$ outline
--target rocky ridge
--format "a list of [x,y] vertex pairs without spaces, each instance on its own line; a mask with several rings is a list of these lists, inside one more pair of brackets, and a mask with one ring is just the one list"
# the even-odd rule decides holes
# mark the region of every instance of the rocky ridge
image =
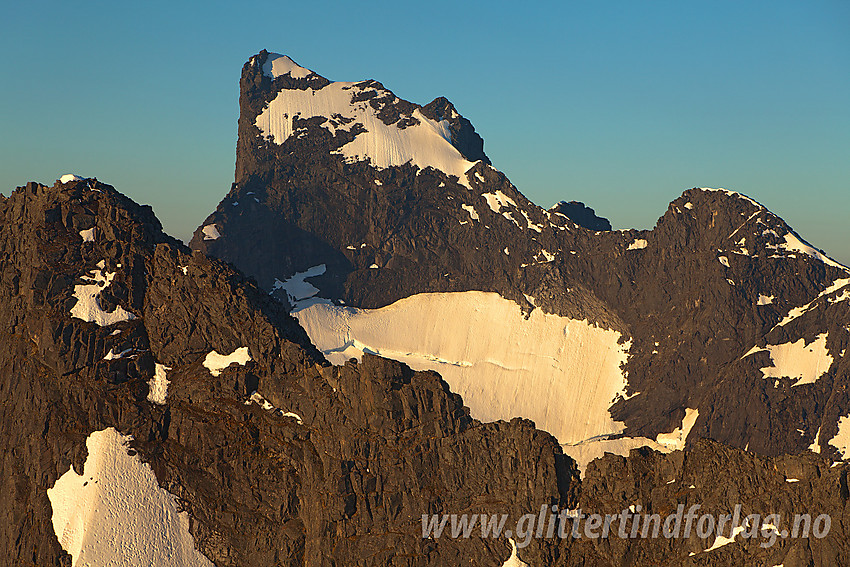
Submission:
[[[334,83],[286,59],[288,72],[275,76],[267,71],[267,61],[282,58],[261,51],[242,68],[236,183],[196,233],[189,246],[233,263],[286,303],[276,283],[324,264],[323,274],[309,278],[323,299],[358,308],[379,308],[418,294],[469,291],[494,292],[517,303],[525,312],[535,309],[616,330],[631,344],[623,374],[629,378],[626,394],[610,408],[613,418],[625,424],[624,437],[654,439],[679,427],[689,408],[699,413],[690,438],[707,437],[767,456],[802,453],[813,446],[837,459],[843,456],[829,441],[837,436],[839,419],[850,412],[847,390],[850,368],[844,354],[850,337],[847,269],[810,246],[783,221],[759,203],[733,191],[690,189],[673,201],[652,230],[617,231],[583,204],[562,203],[547,211],[530,202],[487,159],[471,124],[442,98],[422,107],[402,100],[376,82]],[[465,159],[469,167],[460,177],[437,167],[379,164],[368,155],[349,157],[344,150],[368,135],[355,110],[363,99],[387,124],[404,132],[418,111],[448,121],[444,139]],[[298,105],[301,90],[317,97],[330,88],[353,88],[350,98],[335,99],[332,116],[355,113],[343,130],[334,117]],[[293,113],[290,137],[270,135],[261,119],[283,103]],[[773,361],[793,350],[819,352],[816,370],[773,366]],[[215,227],[217,238],[207,236],[204,227]]]
[[[0,413],[4,429],[1,504],[4,520],[0,544],[4,565],[71,565],[54,532],[48,489],[70,468],[85,473],[87,437],[109,427],[134,437],[130,451],[152,467],[160,486],[172,493],[191,517],[190,530],[198,549],[216,565],[444,565],[470,562],[501,566],[512,550],[506,538],[422,538],[421,514],[508,514],[507,526],[543,506],[613,515],[639,502],[647,513],[668,514],[680,505],[699,504],[712,513],[729,513],[740,503],[744,514],[830,514],[833,528],[825,538],[781,539],[769,548],[758,537],[715,547],[693,534],[687,538],[533,538],[517,554],[528,565],[724,565],[733,564],[838,565],[848,557],[846,526],[848,510],[847,467],[833,467],[820,454],[766,458],[706,440],[668,455],[641,448],[626,458],[609,455],[590,464],[582,480],[554,438],[521,419],[484,424],[471,419],[461,401],[434,372],[414,372],[400,363],[374,356],[335,367],[326,363],[280,303],[225,263],[191,251],[164,234],[151,211],[94,179],[47,187],[31,182],[0,202],[0,253],[3,259]],[[98,269],[108,276],[96,304],[106,313],[128,312],[123,321],[102,325],[72,316],[83,286]],[[204,365],[210,351],[226,353],[246,346],[252,360],[214,372]],[[149,400],[156,364],[170,366],[164,405]]]
[[[434,373],[415,373],[398,363],[373,357],[340,368],[328,365],[281,305],[228,265],[191,251],[163,233],[153,213],[93,179],[46,187],[31,182],[0,203],[0,253],[2,257],[2,355],[3,491],[4,534],[0,548],[7,564],[69,564],[54,532],[46,490],[71,466],[82,472],[86,458],[85,440],[92,432],[111,427],[134,437],[133,450],[152,467],[161,486],[176,496],[193,519],[191,530],[199,550],[217,565],[329,565],[358,558],[380,563],[392,555],[403,564],[425,565],[507,555],[504,541],[430,541],[420,538],[420,514],[447,508],[464,511],[484,498],[496,509],[517,514],[540,502],[562,503],[572,493],[574,470],[553,439],[526,422],[482,424],[470,419],[461,402]],[[99,306],[108,313],[124,308],[133,318],[105,326],[72,317],[76,285],[98,268],[115,275],[99,295]],[[229,353],[246,345],[252,359],[243,366],[233,365],[215,376],[202,364],[210,351]],[[169,367],[166,405],[147,400],[156,363]],[[79,233],[94,228],[93,241],[85,241]],[[523,475],[504,474],[517,467]],[[256,391],[263,400],[251,402]]]

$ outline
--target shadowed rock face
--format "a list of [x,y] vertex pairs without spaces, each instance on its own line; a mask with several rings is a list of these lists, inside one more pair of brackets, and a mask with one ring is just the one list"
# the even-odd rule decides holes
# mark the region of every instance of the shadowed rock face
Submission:
[[549,212],[562,214],[578,225],[593,231],[608,231],[612,230],[610,222],[605,218],[597,216],[594,210],[583,203],[578,201],[561,201],[548,210]]

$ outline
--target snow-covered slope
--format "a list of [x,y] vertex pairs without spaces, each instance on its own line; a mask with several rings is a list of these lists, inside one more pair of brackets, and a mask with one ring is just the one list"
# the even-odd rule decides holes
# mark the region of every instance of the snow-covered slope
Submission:
[[368,352],[401,361],[418,370],[430,369],[438,371],[471,409],[473,417],[485,421],[523,417],[533,420],[538,427],[552,433],[562,444],[572,444],[598,437],[621,433],[624,425],[614,421],[607,410],[616,399],[625,394],[626,382],[621,366],[626,360],[630,344],[618,332],[597,327],[586,322],[547,314],[535,308],[526,320],[517,304],[492,293],[474,292],[417,294],[380,309],[363,310],[316,303],[294,313],[314,343],[337,365]]
[[189,518],[187,512],[181,512],[174,496],[160,487],[150,466],[141,462],[137,456],[128,454],[130,437],[122,435],[112,427],[91,434],[87,441],[88,456],[81,475],[71,468],[47,492],[53,511],[53,526],[60,544],[72,557],[72,566],[110,566],[119,567],[165,565],[176,567],[213,566],[211,562],[196,550],[189,528]]
[[[321,88],[310,86],[305,90],[283,89],[257,117],[255,124],[263,134],[279,145],[292,136],[306,135],[306,129],[300,129],[296,122],[319,117],[323,118],[321,126],[335,136],[338,131],[357,132],[353,140],[346,143],[334,152],[343,155],[349,162],[368,160],[374,166],[381,169],[410,163],[421,169],[430,167],[457,177],[461,184],[470,186],[466,173],[475,163],[466,160],[452,144],[448,122],[429,119],[418,108],[408,115],[402,114],[397,120],[389,124],[385,123],[379,115],[381,107],[371,103],[376,99],[388,99],[389,105],[397,100],[391,92],[375,87],[373,83],[333,82]],[[311,73],[287,57],[271,53],[263,68],[268,76],[288,74],[294,78],[305,77]]]

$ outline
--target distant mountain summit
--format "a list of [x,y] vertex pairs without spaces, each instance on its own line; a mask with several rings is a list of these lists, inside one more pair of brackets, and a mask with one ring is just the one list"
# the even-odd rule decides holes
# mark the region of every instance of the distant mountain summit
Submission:
[[552,213],[558,213],[564,215],[577,224],[585,228],[596,231],[608,231],[612,230],[611,224],[607,219],[597,216],[594,210],[583,203],[578,201],[560,201],[548,210]]
[[[260,52],[243,67],[236,184],[192,238],[191,247],[229,261],[256,278],[261,286],[290,306],[320,350],[337,362],[372,351],[421,368],[439,370],[481,420],[524,416],[555,435],[583,465],[606,450],[622,453],[643,444],[669,451],[704,436],[767,456],[813,450],[843,458],[841,418],[850,414],[850,366],[843,354],[850,339],[850,272],[809,245],[763,205],[732,191],[693,188],[671,203],[652,231],[611,231],[610,223],[582,203],[564,200],[547,211],[529,201],[487,160],[479,134],[445,98],[420,106],[400,99],[376,81],[332,82],[282,56]],[[573,339],[544,343],[553,334]]]

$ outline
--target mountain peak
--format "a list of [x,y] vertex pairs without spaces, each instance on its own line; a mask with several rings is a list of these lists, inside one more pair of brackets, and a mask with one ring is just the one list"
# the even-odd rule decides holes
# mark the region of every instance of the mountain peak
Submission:
[[612,227],[608,219],[597,216],[593,208],[588,207],[581,201],[560,201],[548,210],[553,214],[562,214],[577,224],[585,228],[596,231],[611,231]]
[[243,69],[237,182],[245,182],[244,175],[261,168],[253,165],[273,159],[274,155],[301,153],[297,148],[306,146],[312,154],[320,148],[330,161],[351,164],[364,162],[378,169],[413,166],[419,173],[430,168],[445,175],[448,180],[470,188],[469,171],[477,161],[490,162],[483,150],[483,141],[470,122],[461,116],[447,99],[440,97],[424,107],[399,98],[377,81],[333,82],[296,63],[288,56],[263,51],[250,59]]
[[314,72],[306,68],[300,66],[293,60],[289,56],[275,53],[268,53],[265,61],[262,65],[263,74],[273,79],[281,76],[288,75],[295,79],[305,78],[314,73]]

